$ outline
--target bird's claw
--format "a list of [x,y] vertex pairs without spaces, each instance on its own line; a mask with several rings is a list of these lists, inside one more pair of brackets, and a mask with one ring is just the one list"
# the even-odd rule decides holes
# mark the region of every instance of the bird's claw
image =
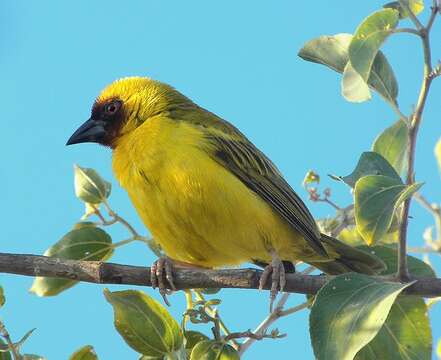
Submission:
[[274,302],[277,295],[279,291],[283,291],[286,284],[286,278],[285,269],[282,262],[277,256],[273,256],[271,263],[265,267],[263,272],[260,278],[259,285],[259,289],[262,290],[268,281],[270,274],[271,276],[270,303],[270,312],[272,312]]
[[[176,288],[173,279],[173,262],[170,258],[166,257],[161,257],[152,264],[150,274],[151,284],[153,289],[156,289],[158,287],[160,293],[163,298],[165,303],[169,306],[171,306],[166,296],[171,294]],[[167,281],[169,286],[165,285]]]

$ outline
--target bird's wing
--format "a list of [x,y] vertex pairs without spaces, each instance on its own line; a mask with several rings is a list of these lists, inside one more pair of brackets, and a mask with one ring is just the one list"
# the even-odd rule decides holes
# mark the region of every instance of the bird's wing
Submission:
[[273,163],[233,126],[222,120],[222,127],[227,126],[228,132],[222,131],[217,120],[214,128],[204,127],[203,131],[208,144],[208,151],[214,160],[230,171],[237,177],[249,188],[256,193],[269,204],[284,219],[295,229],[299,232],[316,252],[324,256],[328,256],[320,240],[321,234],[311,214],[304,203],[282,176]]

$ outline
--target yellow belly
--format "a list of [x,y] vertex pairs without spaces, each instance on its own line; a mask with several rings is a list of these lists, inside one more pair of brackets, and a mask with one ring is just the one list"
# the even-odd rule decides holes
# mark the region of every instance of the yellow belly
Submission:
[[[182,140],[183,129],[177,129],[154,137],[155,142],[140,142],[134,139],[127,139],[119,144],[114,152],[113,163],[114,171],[120,183],[127,191],[137,211],[145,224],[167,255],[173,259],[201,266],[212,267],[231,266],[254,260],[267,261],[271,259],[270,250],[274,249],[283,260],[312,260],[316,257],[303,238],[283,220],[279,216],[273,209],[232,174],[213,160],[196,145],[199,134],[190,129],[185,129],[186,142]],[[142,131],[150,133],[155,130],[152,124],[150,129]],[[169,140],[176,134],[176,141]],[[165,131],[162,127],[158,131]]]

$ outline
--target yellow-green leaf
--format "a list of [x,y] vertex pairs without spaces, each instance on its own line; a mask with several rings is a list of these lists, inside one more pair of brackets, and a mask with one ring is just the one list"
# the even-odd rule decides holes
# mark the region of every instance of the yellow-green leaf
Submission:
[[371,99],[371,94],[368,85],[357,71],[356,72],[349,61],[344,70],[341,83],[341,88],[342,96],[347,100],[351,102],[363,102]]
[[420,183],[408,186],[403,184],[400,180],[386,176],[380,175],[369,175],[363,177],[357,181],[354,192],[355,206],[355,216],[357,229],[368,245],[370,245],[381,240],[392,224],[393,216],[399,205],[419,189],[423,185]]
[[[356,226],[349,226],[342,230],[338,236],[338,239],[352,246],[357,246],[364,245],[365,241],[358,231]],[[396,244],[398,241],[398,236],[399,234],[397,230],[390,232],[386,232],[381,239],[377,244]]]
[[191,353],[190,360],[240,360],[239,353],[230,345],[223,342],[212,340],[205,340],[198,343],[193,349]]
[[437,159],[440,171],[441,171],[441,138],[440,138],[437,143],[434,150],[436,159]]
[[77,165],[74,165],[74,175],[75,193],[78,198],[87,203],[98,204],[102,202],[107,199],[110,194],[111,190],[111,183],[106,181],[93,169],[87,168],[83,168]]
[[361,349],[375,337],[383,325],[396,298],[403,289],[410,285],[391,282],[385,282],[360,274],[350,273],[337,276],[331,280],[317,293],[310,315],[310,331],[313,348],[317,360],[352,360],[357,353]]
[[312,183],[319,183],[320,181],[320,177],[317,173],[312,170],[309,170],[306,174],[302,183],[304,187],[305,186],[308,185]]
[[[355,360],[376,360],[380,358],[391,360],[430,360],[432,351],[432,338],[427,306],[423,299],[415,296],[400,296],[395,302],[383,326],[376,337],[357,354]],[[386,268],[380,275],[391,275],[396,273],[397,269],[397,250],[392,248],[383,246],[360,246],[362,250],[371,252],[378,257],[386,264]],[[412,256],[407,256],[408,268],[411,275],[421,277],[434,277],[436,276],[432,268],[424,262]]]
[[398,174],[402,173],[405,167],[404,160],[407,152],[408,134],[408,128],[404,121],[398,120],[397,122],[383,131],[375,140],[372,147],[373,151],[383,156],[394,168]]
[[188,356],[190,356],[191,352],[195,345],[202,341],[210,339],[204,334],[200,332],[196,331],[188,330],[187,332],[186,330],[184,334],[185,338],[185,348],[187,352]]
[[74,352],[69,358],[69,360],[98,360],[98,357],[92,345],[87,345],[83,347]]
[[[104,261],[109,259],[113,255],[112,238],[103,230],[96,227],[90,223],[80,223],[75,225],[73,230],[68,233],[61,239],[44,253],[45,256],[54,257],[64,259],[98,261]],[[33,293],[39,296],[53,296],[75,285],[78,281],[72,280],[43,277],[36,277],[30,290]]]
[[4,305],[6,301],[5,294],[4,296],[4,291],[3,287],[0,286],[0,307]]
[[382,175],[390,177],[397,180],[397,181],[401,182],[401,178],[392,166],[388,162],[383,156],[375,152],[363,152],[356,166],[356,167],[350,175],[341,177],[336,177],[338,178],[350,186],[354,188],[356,182],[363,176],[372,175]]
[[356,30],[349,46],[349,60],[355,71],[359,73],[363,80],[367,82],[369,78],[374,60],[381,46],[397,25],[399,20],[399,16],[398,11],[391,9],[383,9],[372,14],[365,19],[363,21]]
[[[349,61],[348,49],[352,39],[352,35],[343,33],[331,36],[325,35],[307,42],[303,47],[298,54],[304,60],[324,65],[342,74]],[[386,58],[382,52],[378,51],[373,64],[369,78],[367,82],[371,88],[375,90],[388,102],[396,103],[396,98],[398,94],[398,84],[392,69]],[[351,96],[350,89],[350,84],[356,89],[363,86],[359,84],[353,79],[346,78],[342,88],[344,95]]]
[[[388,3],[383,6],[385,8],[389,8],[397,10],[399,13],[399,18],[402,19],[409,17],[409,13],[408,10],[402,7],[399,1],[395,1]],[[418,15],[420,13],[424,10],[424,1],[422,0],[408,0],[408,4],[410,9],[414,15]]]
[[441,360],[441,339],[439,340],[438,341],[437,350],[436,350],[438,358]]
[[178,324],[161,304],[141,291],[130,290],[113,292],[105,289],[104,294],[108,302],[113,306],[114,314],[114,323],[117,330],[129,346],[139,353],[152,357],[162,357],[180,350],[183,344],[183,335]]

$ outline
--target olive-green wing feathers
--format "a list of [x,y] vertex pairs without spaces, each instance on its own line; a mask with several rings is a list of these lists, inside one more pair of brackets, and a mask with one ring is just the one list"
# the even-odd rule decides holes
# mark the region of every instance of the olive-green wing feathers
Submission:
[[[209,145],[207,149],[214,160],[229,170],[249,188],[271,205],[274,210],[305,238],[313,249],[323,256],[328,256],[320,240],[321,234],[312,216],[304,203],[282,176],[273,163],[242,134],[230,124],[216,117],[213,121],[206,120],[211,124],[205,123],[203,129],[207,141]],[[215,116],[214,114],[209,113],[204,115]],[[224,132],[226,126],[229,132]]]

